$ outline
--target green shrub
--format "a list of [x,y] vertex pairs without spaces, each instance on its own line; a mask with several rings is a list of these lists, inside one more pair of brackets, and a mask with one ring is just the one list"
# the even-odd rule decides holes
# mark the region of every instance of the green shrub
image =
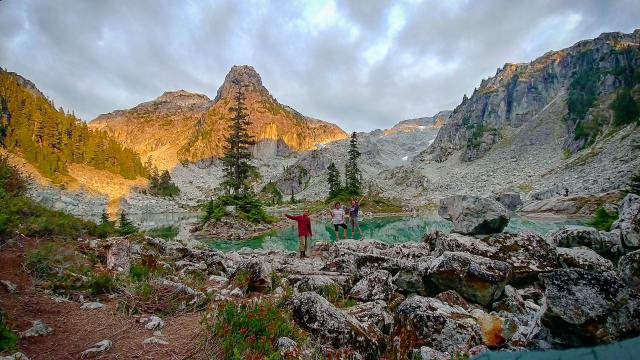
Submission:
[[178,228],[174,226],[168,225],[167,226],[163,226],[155,228],[145,231],[145,233],[149,236],[162,238],[166,240],[171,240],[175,238],[178,234]]
[[92,295],[95,295],[111,293],[115,290],[116,286],[116,282],[113,276],[107,273],[103,273],[99,274],[92,274],[89,278],[86,285]]
[[604,207],[600,207],[596,209],[593,217],[586,223],[599,230],[610,231],[612,225],[618,218],[618,212],[608,212]]
[[209,201],[204,207],[205,213],[201,221],[205,222],[211,220],[217,221],[228,214],[225,209],[226,206],[235,206],[236,210],[236,216],[254,223],[271,223],[275,221],[273,217],[267,214],[260,199],[253,194],[247,194],[243,195],[235,195],[237,196],[228,195],[222,196],[214,200]]
[[220,304],[211,327],[212,332],[218,339],[225,358],[230,359],[244,359],[248,356],[256,358],[280,359],[279,353],[275,347],[275,343],[278,338],[286,336],[301,344],[303,337],[302,332],[291,320],[289,315],[285,309],[270,301],[263,301],[259,303],[239,304],[228,302]]
[[614,112],[615,116],[615,120],[614,122],[616,126],[623,126],[640,120],[640,106],[633,97],[629,88],[625,87],[617,94],[615,100],[611,103],[610,107]]
[[17,336],[15,332],[10,328],[6,314],[0,309],[0,353],[13,351],[15,349],[17,341]]
[[136,263],[131,263],[129,269],[129,277],[134,281],[138,282],[149,278],[151,274],[151,270],[146,266],[144,264]]
[[119,228],[118,226],[117,232],[119,235],[124,236],[132,234],[139,232],[139,229],[129,220],[124,211],[122,211],[120,215]]

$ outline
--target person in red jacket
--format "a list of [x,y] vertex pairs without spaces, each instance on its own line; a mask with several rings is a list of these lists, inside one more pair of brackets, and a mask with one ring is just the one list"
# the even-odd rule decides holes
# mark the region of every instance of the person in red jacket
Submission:
[[300,257],[305,257],[306,255],[307,239],[312,236],[311,219],[310,219],[308,210],[305,209],[302,215],[293,215],[285,214],[285,218],[286,217],[297,222],[298,230],[299,245]]

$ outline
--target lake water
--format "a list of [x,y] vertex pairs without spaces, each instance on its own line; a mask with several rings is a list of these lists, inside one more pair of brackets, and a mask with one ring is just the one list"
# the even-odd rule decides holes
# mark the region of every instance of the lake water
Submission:
[[[389,243],[398,243],[410,241],[420,241],[424,234],[433,228],[447,233],[451,231],[452,223],[434,214],[426,216],[408,217],[397,216],[391,217],[379,217],[363,219],[360,222],[364,237],[368,239],[373,239]],[[295,222],[291,220],[291,226],[274,231],[249,240],[221,240],[213,239],[206,242],[212,248],[224,251],[235,251],[244,247],[270,249],[281,249],[297,251],[298,247],[297,230]],[[544,235],[551,230],[557,229],[569,224],[579,224],[579,221],[559,221],[533,220],[514,216],[505,230],[506,232],[529,231]],[[317,240],[335,240],[334,228],[329,221],[312,221],[313,235],[309,247]],[[356,239],[360,238],[356,234]]]

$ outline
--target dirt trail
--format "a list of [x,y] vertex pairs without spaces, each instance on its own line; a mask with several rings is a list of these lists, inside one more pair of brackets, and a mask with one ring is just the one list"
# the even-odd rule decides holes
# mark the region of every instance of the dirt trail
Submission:
[[201,314],[193,313],[164,317],[165,326],[161,331],[164,339],[169,345],[143,345],[143,340],[153,336],[153,331],[144,329],[144,324],[137,321],[139,317],[123,315],[116,310],[118,300],[105,297],[100,300],[107,306],[93,310],[82,310],[77,302],[56,302],[42,290],[35,287],[31,278],[23,269],[22,265],[25,249],[35,246],[36,240],[29,239],[24,242],[24,248],[17,246],[0,248],[0,280],[8,280],[17,285],[17,291],[10,294],[4,286],[0,286],[0,306],[14,323],[16,331],[23,331],[31,327],[31,321],[41,319],[53,329],[53,333],[47,336],[27,338],[18,340],[18,350],[35,360],[43,359],[79,359],[82,352],[97,342],[108,339],[113,342],[113,349],[96,358],[103,359],[208,359],[210,355],[200,349],[204,343],[205,333],[201,323]]

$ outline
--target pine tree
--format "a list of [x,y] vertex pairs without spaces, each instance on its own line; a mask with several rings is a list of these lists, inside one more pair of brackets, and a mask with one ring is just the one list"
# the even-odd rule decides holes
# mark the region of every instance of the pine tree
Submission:
[[234,85],[236,86],[235,105],[229,108],[233,115],[231,120],[230,133],[225,139],[225,152],[221,160],[224,167],[224,180],[222,184],[229,192],[235,196],[240,196],[247,195],[250,189],[247,181],[254,167],[250,164],[251,154],[248,147],[255,144],[252,136],[248,133],[249,120],[245,103],[245,97],[241,87],[243,87],[238,81],[234,81]]
[[108,214],[107,215],[106,211],[103,211],[100,218],[100,224],[102,225],[111,223],[109,219]]
[[357,165],[357,161],[361,154],[358,149],[358,144],[357,135],[354,131],[351,136],[349,149],[348,152],[348,159],[345,165],[345,188],[350,195],[359,195],[361,192],[362,181],[361,176],[361,172]]
[[341,192],[342,188],[339,171],[334,162],[331,162],[328,168],[328,175],[329,193],[329,197],[332,198],[336,196]]
[[119,235],[127,235],[135,233],[139,231],[137,227],[127,218],[126,214],[123,210],[120,215],[120,218],[118,230]]

